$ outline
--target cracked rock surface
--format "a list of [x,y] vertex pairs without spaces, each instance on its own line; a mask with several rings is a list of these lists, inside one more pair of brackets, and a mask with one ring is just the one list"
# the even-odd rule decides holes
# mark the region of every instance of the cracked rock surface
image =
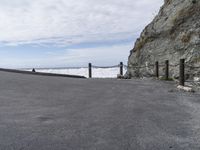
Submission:
[[[126,74],[132,77],[139,76],[152,76],[154,72],[154,68],[149,66],[156,63],[154,61],[158,61],[163,64],[165,60],[169,60],[170,64],[174,65],[179,64],[179,60],[182,58],[186,59],[186,63],[190,66],[200,66],[200,4],[200,0],[165,0],[164,4],[161,8],[158,14],[154,19],[143,31],[140,36],[137,40],[133,49],[130,54],[128,64],[129,68]],[[198,77],[200,74],[200,68],[186,67],[186,72],[187,76],[191,78]],[[177,66],[170,66],[170,75],[176,78],[179,76],[178,72],[180,67]],[[140,69],[133,67],[135,66],[147,66]],[[164,71],[164,68],[160,67],[161,75]]]

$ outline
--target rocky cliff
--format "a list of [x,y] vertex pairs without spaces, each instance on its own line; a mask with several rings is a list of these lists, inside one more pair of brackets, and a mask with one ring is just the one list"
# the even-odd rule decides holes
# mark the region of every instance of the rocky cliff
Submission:
[[[154,19],[143,31],[140,36],[137,40],[134,47],[131,51],[129,58],[127,75],[132,76],[150,76],[154,75],[154,69],[153,64],[157,61],[163,64],[165,60],[169,60],[170,64],[178,64],[181,58],[185,58],[187,64],[193,66],[200,66],[200,0],[165,0],[164,4],[161,8],[158,15]],[[192,76],[198,76],[200,72],[200,68],[186,67],[186,74]],[[170,75],[174,77],[178,77],[179,66],[170,66]],[[164,68],[160,67],[161,75],[164,71]],[[135,68],[135,66],[142,66],[142,68]]]

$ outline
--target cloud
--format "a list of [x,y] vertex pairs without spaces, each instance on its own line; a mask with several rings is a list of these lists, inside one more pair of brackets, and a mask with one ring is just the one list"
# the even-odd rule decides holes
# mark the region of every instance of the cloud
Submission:
[[28,44],[32,43],[36,44],[49,43],[54,43],[58,45],[67,45],[88,42],[104,41],[113,39],[118,40],[129,38],[139,34],[146,24],[152,20],[153,16],[163,2],[163,0],[113,0],[37,0],[11,0],[13,1],[5,0],[0,0],[0,28],[1,32],[0,37],[0,42],[5,43],[9,45]]
[[151,21],[162,4],[164,0],[0,0],[0,66],[9,68],[40,67],[87,66],[88,61],[98,65],[114,65],[122,61],[126,63],[130,50],[132,47],[135,40],[146,25]]
[[48,51],[44,53],[46,54],[40,55],[36,57],[30,55],[30,56],[25,55],[24,57],[20,56],[16,57],[4,57],[5,53],[1,53],[0,57],[1,61],[0,60],[0,65],[5,67],[8,68],[29,68],[34,67],[38,68],[45,67],[74,67],[81,66],[79,67],[87,66],[89,62],[93,63],[95,65],[115,65],[122,61],[127,64],[127,58],[129,54],[129,52],[132,47],[130,43],[125,43],[127,44],[108,46],[96,47],[90,48],[70,49],[66,49],[59,52],[55,51]]

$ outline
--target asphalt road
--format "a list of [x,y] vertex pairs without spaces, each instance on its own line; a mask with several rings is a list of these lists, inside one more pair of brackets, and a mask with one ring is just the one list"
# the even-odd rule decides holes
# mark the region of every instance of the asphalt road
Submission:
[[58,77],[53,77],[29,75],[3,72],[0,71],[0,150],[200,150],[200,93],[188,93],[177,91],[173,82],[167,82],[152,80],[139,80],[135,79],[131,80],[103,79],[78,79]]

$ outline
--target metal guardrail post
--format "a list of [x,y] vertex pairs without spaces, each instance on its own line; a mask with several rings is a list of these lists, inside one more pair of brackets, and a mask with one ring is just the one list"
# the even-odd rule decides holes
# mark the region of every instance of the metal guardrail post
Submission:
[[120,75],[123,76],[123,62],[120,62]]
[[155,74],[158,79],[159,77],[159,62],[157,60],[155,63]]
[[88,65],[88,69],[89,73],[88,71],[89,74],[89,78],[92,78],[92,64],[90,62]]
[[169,60],[166,60],[165,63],[165,80],[169,80]]
[[184,86],[185,84],[185,59],[180,59],[180,64],[179,77],[179,85]]

